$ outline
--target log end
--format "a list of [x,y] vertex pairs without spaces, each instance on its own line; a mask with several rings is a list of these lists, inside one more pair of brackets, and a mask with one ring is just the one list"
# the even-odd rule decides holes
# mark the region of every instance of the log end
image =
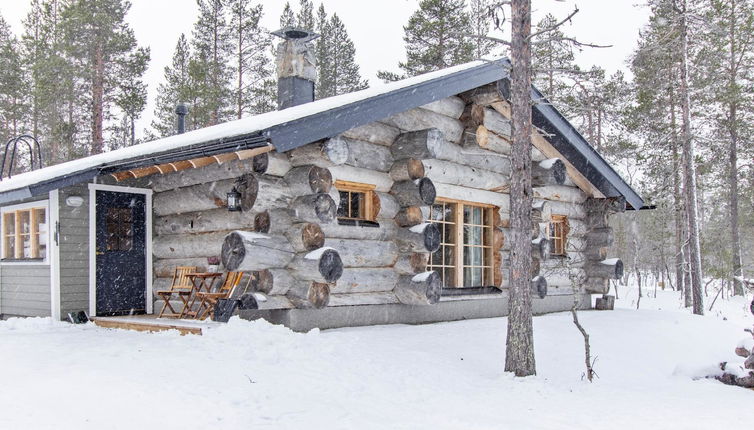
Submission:
[[332,249],[327,249],[322,254],[319,260],[319,271],[326,282],[336,282],[343,275],[343,264],[338,252]]
[[425,168],[423,163],[419,160],[411,158],[406,161],[406,167],[409,178],[413,180],[420,179],[425,177]]
[[233,271],[237,269],[244,259],[246,250],[242,236],[237,232],[230,232],[224,239],[221,252],[221,260],[224,267],[229,271]]
[[532,279],[531,284],[531,293],[537,295],[540,299],[544,299],[547,295],[548,285],[546,279],[542,276],[537,276]]
[[308,251],[311,251],[320,248],[324,246],[325,238],[324,233],[322,229],[318,224],[312,223],[307,223],[301,230],[301,239],[305,249]]
[[258,174],[262,174],[266,173],[269,165],[269,157],[268,153],[264,153],[257,155],[252,158],[252,171]]
[[427,251],[431,253],[435,252],[440,249],[442,239],[440,230],[438,226],[433,223],[429,223],[426,227],[423,232],[424,238],[424,246]]
[[265,211],[259,213],[255,215],[254,222],[254,230],[261,233],[269,233],[271,222],[269,211]]
[[316,309],[320,309],[325,307],[329,304],[330,294],[330,288],[328,284],[324,283],[313,282],[310,287],[307,297],[308,302],[311,303],[312,307]]
[[428,178],[421,178],[418,183],[419,189],[420,198],[425,204],[430,205],[434,204],[436,197],[436,190],[434,185],[432,181]]

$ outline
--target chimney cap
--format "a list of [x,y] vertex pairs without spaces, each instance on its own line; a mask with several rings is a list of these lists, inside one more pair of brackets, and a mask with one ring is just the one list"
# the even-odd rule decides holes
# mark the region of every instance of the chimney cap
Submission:
[[309,42],[319,37],[320,35],[310,30],[298,27],[292,27],[290,26],[271,32],[271,34],[282,38],[286,40],[299,40],[304,43]]
[[188,114],[188,106],[184,103],[180,103],[176,105],[175,113],[182,116]]

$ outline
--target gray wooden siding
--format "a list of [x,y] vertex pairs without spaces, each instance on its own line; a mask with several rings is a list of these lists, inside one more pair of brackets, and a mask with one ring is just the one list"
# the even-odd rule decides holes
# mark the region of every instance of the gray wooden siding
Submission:
[[[60,248],[60,288],[61,318],[66,319],[68,312],[83,310],[88,311],[89,303],[89,191],[86,184],[66,188],[59,190],[59,214],[60,230],[59,234]],[[70,207],[65,204],[66,198],[73,195],[79,196],[84,199],[84,203],[79,207]]]
[[[3,263],[0,267],[0,316],[51,316],[50,265],[46,264]],[[25,200],[14,204],[36,201],[47,200],[47,196],[41,196]]]

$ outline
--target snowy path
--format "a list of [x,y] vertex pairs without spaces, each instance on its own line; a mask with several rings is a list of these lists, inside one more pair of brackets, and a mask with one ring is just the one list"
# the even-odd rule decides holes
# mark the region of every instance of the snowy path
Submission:
[[[46,319],[0,321],[0,429],[94,428],[189,429],[213,428],[234,429],[345,429],[360,428],[416,429],[420,428],[465,429],[642,428],[721,429],[752,422],[754,391],[728,387],[713,381],[692,381],[677,367],[692,368],[730,359],[744,324],[752,324],[743,310],[743,302],[723,302],[723,315],[694,317],[678,309],[674,296],[667,294],[657,299],[642,298],[642,307],[665,310],[620,309],[613,312],[581,312],[580,318],[592,337],[599,378],[593,385],[580,380],[583,369],[583,341],[566,313],[537,317],[535,323],[538,376],[520,381],[502,373],[506,322],[503,318],[417,326],[387,326],[295,334],[267,323],[234,321],[198,337],[165,333],[151,334],[51,323]],[[630,299],[620,304],[631,306]]]

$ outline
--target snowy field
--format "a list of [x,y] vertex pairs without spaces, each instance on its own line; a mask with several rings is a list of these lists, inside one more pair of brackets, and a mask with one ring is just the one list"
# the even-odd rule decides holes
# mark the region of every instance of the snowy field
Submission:
[[754,391],[726,386],[712,380],[693,380],[689,375],[724,360],[734,360],[733,350],[753,321],[743,300],[718,302],[707,317],[694,317],[681,307],[675,293],[661,292],[658,298],[642,297],[641,310],[635,310],[637,290],[621,290],[620,309],[612,312],[583,311],[579,318],[590,333],[599,377],[593,384],[583,381],[583,342],[567,312],[534,318],[538,376],[518,380],[502,372],[506,324],[503,318],[414,326],[389,326],[343,329],[299,334],[262,322],[231,321],[200,336],[181,336],[171,332],[151,334],[54,323],[47,319],[15,319],[0,323],[0,429],[302,429],[606,429],[710,429],[743,428],[754,420]]

